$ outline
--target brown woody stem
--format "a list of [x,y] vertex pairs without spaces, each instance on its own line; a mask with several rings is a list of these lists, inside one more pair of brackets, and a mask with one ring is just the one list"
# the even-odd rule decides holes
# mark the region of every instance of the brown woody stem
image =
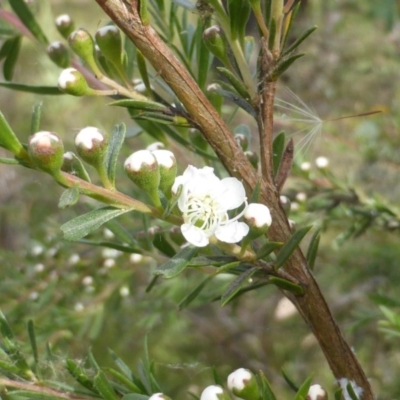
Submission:
[[[230,174],[241,180],[249,192],[255,187],[259,179],[256,172],[248,161],[224,122],[213,108],[192,77],[150,25],[143,25],[139,13],[139,0],[131,0],[130,5],[127,1],[115,0],[95,0],[131,40],[175,93],[186,109],[192,121],[202,132]],[[354,353],[343,337],[315,280],[309,270],[305,258],[298,248],[285,265],[285,270],[305,288],[306,294],[300,297],[289,296],[316,337],[336,378],[345,378],[356,383],[363,391],[363,399],[373,400],[374,398],[370,385]],[[264,150],[264,156],[267,178],[262,180],[260,200],[270,208],[273,219],[273,223],[269,230],[269,235],[274,241],[287,242],[291,233],[285,213],[280,204],[278,191],[270,176],[272,170],[267,170],[271,164],[270,157],[271,153],[273,120],[265,120],[264,144],[270,148]],[[273,92],[265,108],[263,118],[272,114]]]

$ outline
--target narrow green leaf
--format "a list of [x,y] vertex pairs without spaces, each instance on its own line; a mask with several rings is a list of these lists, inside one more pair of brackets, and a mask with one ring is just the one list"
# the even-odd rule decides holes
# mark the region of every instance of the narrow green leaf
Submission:
[[111,356],[115,364],[116,364],[118,368],[121,372],[126,378],[131,380],[133,375],[131,370],[120,357],[118,357],[116,353],[113,350],[109,349],[109,353]]
[[257,203],[259,200],[261,185],[261,180],[258,180],[249,200],[249,203]]
[[277,400],[275,394],[274,394],[270,385],[267,379],[263,373],[264,372],[260,372],[259,375],[261,380],[262,396],[262,400]]
[[129,393],[131,394],[127,394],[122,397],[122,400],[148,400],[150,396],[142,394],[134,393]]
[[44,400],[52,400],[61,399],[65,400],[65,395],[60,393],[60,395],[58,395],[54,392],[50,394],[46,392],[46,389],[42,388],[44,389],[36,391],[30,390],[13,390],[10,394],[12,393],[12,397],[19,398],[35,399]]
[[223,97],[233,102],[238,106],[254,117],[256,117],[256,113],[252,105],[244,99],[236,94],[236,90],[232,87],[229,89],[231,90],[223,89],[222,87],[223,85],[226,89],[227,88],[231,85],[229,85],[223,82],[219,82],[219,86],[217,86],[214,90],[215,92],[219,94]]
[[179,310],[181,310],[187,307],[191,304],[193,300],[195,300],[202,291],[207,284],[214,278],[214,275],[210,275],[207,277],[181,300],[178,305]]
[[307,251],[306,258],[310,269],[313,270],[314,268],[316,258],[318,253],[318,249],[320,240],[320,229],[319,229],[317,230],[316,230],[312,237]]
[[221,297],[221,306],[225,306],[242,288],[244,286],[248,284],[250,279],[253,275],[258,269],[258,267],[253,267],[248,269],[243,273],[236,278],[228,287]]
[[235,257],[227,256],[198,256],[200,257],[195,257],[191,259],[188,265],[191,267],[214,266],[221,266],[233,262],[237,260]]
[[[212,371],[213,375],[214,383],[219,386],[224,387],[225,383],[224,379],[222,379],[217,370],[217,368],[213,367],[212,366]],[[198,397],[197,400],[199,399]]]
[[168,110],[168,107],[163,104],[157,102],[149,101],[142,101],[131,99],[124,99],[120,100],[114,101],[108,104],[110,106],[114,106],[123,107],[141,110],[146,111],[157,111],[164,112]]
[[278,171],[277,170],[276,183],[279,192],[281,191],[289,175],[292,168],[294,155],[294,142],[292,137],[288,142],[281,158]]
[[198,21],[196,33],[195,38],[196,42],[196,46],[198,73],[198,77],[197,82],[199,86],[203,91],[205,88],[209,74],[210,58],[212,62],[212,53],[208,49],[203,38],[203,23],[200,18]]
[[58,206],[60,209],[64,209],[68,207],[72,206],[76,204],[79,198],[79,188],[76,186],[74,186],[70,188],[65,190],[60,197],[59,201]]
[[25,151],[22,145],[9,125],[3,114],[0,111],[0,146],[10,151],[15,155],[19,155]]
[[268,46],[271,50],[273,48],[276,34],[276,22],[274,18],[271,18],[269,26],[269,31]]
[[32,13],[27,4],[24,0],[9,0],[9,4],[15,13],[23,23],[29,30],[38,41],[46,45],[50,43]]
[[334,396],[335,400],[342,400],[343,396],[342,398],[343,390],[341,388],[339,389],[336,391],[335,390]]
[[145,390],[148,394],[152,393],[150,377],[150,373],[148,369],[144,364],[142,360],[139,360],[137,367],[138,375],[143,386],[144,386]]
[[276,178],[279,169],[283,154],[285,146],[285,134],[284,132],[280,132],[275,138],[273,142],[273,165],[274,175]]
[[73,360],[67,358],[66,363],[66,368],[67,370],[74,379],[81,385],[87,389],[94,393],[99,394],[99,392],[95,387],[92,380],[89,377],[84,369]]
[[7,55],[3,65],[3,71],[4,77],[7,81],[11,81],[13,77],[14,73],[14,69],[18,58],[21,46],[22,36],[16,36],[16,37],[12,39],[11,47]]
[[36,339],[35,331],[33,321],[31,320],[29,320],[27,325],[29,338],[32,350],[32,352],[35,364],[37,365],[39,361],[37,344]]
[[287,280],[276,277],[270,277],[268,281],[269,283],[273,284],[281,289],[288,291],[292,293],[297,296],[303,296],[305,292],[303,288],[299,285],[293,283]]
[[137,49],[136,52],[136,60],[141,78],[147,90],[151,93],[151,87],[145,58],[141,52]]
[[7,353],[10,359],[18,369],[18,375],[19,375],[26,379],[32,379],[34,375],[33,374],[26,360],[20,351],[20,349],[16,339],[3,313],[0,310],[0,332],[3,337],[3,343],[7,351]]
[[138,242],[137,242],[123,225],[116,220],[115,219],[109,221],[105,224],[106,228],[110,230],[115,236],[118,239],[122,242],[128,244],[132,247],[140,247]]
[[64,164],[63,162],[62,170],[68,173],[78,177],[83,180],[87,182],[91,182],[90,177],[84,165],[80,159],[72,152],[67,152],[64,156]]
[[247,89],[243,82],[234,75],[231,71],[226,68],[222,67],[217,67],[217,69],[231,84],[240,96],[244,98],[245,99],[249,99],[250,97],[248,93]]
[[60,95],[65,94],[56,86],[37,86],[21,84],[16,83],[12,82],[0,82],[0,86],[5,87],[12,90],[38,94],[47,95]]
[[257,259],[261,259],[266,257],[276,250],[278,248],[282,246],[284,244],[280,242],[267,242],[258,250],[256,255]]
[[0,50],[0,61],[5,58],[6,58],[10,51],[11,51],[15,37],[14,34],[13,36],[4,41],[4,42]]
[[111,134],[108,145],[107,152],[105,159],[105,168],[107,172],[108,177],[113,186],[115,185],[116,168],[119,154],[122,146],[124,142],[125,138],[126,129],[125,124],[117,124],[114,128]]
[[11,158],[6,158],[0,157],[0,164],[16,165],[20,165],[20,162],[18,160]]
[[311,228],[313,226],[308,226],[301,229],[297,230],[284,246],[282,248],[277,256],[275,263],[275,268],[277,269],[281,267],[289,258],[297,247],[301,241]]
[[5,371],[5,372],[17,375],[19,374],[20,370],[16,365],[10,362],[5,361],[0,359],[0,370]]
[[317,28],[316,26],[313,27],[308,29],[300,35],[296,41],[286,49],[285,50],[283,54],[283,57],[287,55],[297,48],[304,40],[314,32]]
[[110,220],[130,211],[130,209],[119,209],[112,207],[107,206],[99,209],[93,210],[85,214],[75,218],[61,226],[61,230],[63,231],[64,237],[66,240],[75,241],[82,238],[98,228],[102,225]]
[[304,56],[306,54],[297,54],[282,60],[277,66],[271,77],[272,80],[277,80],[294,62],[298,59]]
[[298,390],[295,397],[295,400],[299,400],[306,399],[308,393],[313,377],[313,375],[312,375],[306,379],[302,384]]
[[162,275],[166,278],[171,278],[176,276],[182,272],[188,265],[191,259],[197,255],[199,248],[190,245],[185,247],[172,258],[165,263],[158,267],[156,271],[155,270],[155,275]]
[[44,102],[39,102],[41,103],[36,104],[33,109],[31,121],[31,127],[30,132],[32,136],[35,133],[40,131],[40,124],[41,114],[43,103]]
[[103,371],[99,370],[97,374],[94,379],[94,385],[97,390],[105,400],[119,400],[119,398],[111,385]]
[[298,392],[299,388],[299,387],[288,375],[285,371],[284,369],[281,369],[282,374],[285,380],[289,386],[294,392]]
[[172,245],[169,242],[165,237],[165,234],[159,233],[155,233],[153,241],[153,245],[161,252],[169,257],[171,257],[175,256],[176,252]]
[[359,398],[357,394],[355,392],[353,386],[351,382],[349,382],[346,387],[347,392],[349,396],[350,396],[352,400],[359,400]]
[[227,4],[228,6],[230,27],[231,29],[231,39],[234,40],[238,39],[241,40],[245,37],[246,26],[250,16],[251,10],[250,2],[246,1],[228,0]]

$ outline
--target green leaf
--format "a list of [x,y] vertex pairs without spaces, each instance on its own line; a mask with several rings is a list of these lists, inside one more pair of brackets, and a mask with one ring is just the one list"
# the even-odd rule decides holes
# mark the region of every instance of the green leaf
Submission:
[[283,377],[289,386],[294,392],[298,392],[299,388],[297,384],[295,383],[294,382],[282,368],[281,370]]
[[0,164],[16,165],[20,165],[20,162],[18,160],[11,158],[6,158],[0,157]]
[[262,371],[259,374],[261,381],[262,396],[262,400],[277,400],[268,381]]
[[286,49],[285,50],[282,56],[284,57],[290,53],[294,50],[309,36],[318,28],[315,26],[311,28],[310,28],[301,34],[295,42]]
[[231,39],[234,40],[238,39],[240,40],[245,37],[245,31],[248,20],[250,16],[251,9],[250,2],[246,1],[228,0],[227,4],[228,6],[230,27],[231,29]]
[[119,124],[114,127],[108,144],[107,153],[104,161],[105,163],[105,168],[107,172],[108,177],[113,186],[115,186],[116,168],[119,154],[122,146],[124,142],[125,138],[126,129],[125,124]]
[[346,387],[348,395],[350,396],[352,400],[359,400],[359,398],[355,392],[353,386],[351,382],[349,382]]
[[209,76],[210,58],[212,62],[213,55],[208,49],[203,38],[203,23],[200,18],[198,21],[196,33],[195,37],[196,43],[197,56],[198,76],[197,82],[200,88],[204,90],[206,85],[208,76]]
[[46,95],[60,95],[65,94],[56,86],[37,86],[21,84],[10,82],[0,82],[0,86],[17,91]]
[[6,58],[10,51],[11,51],[15,37],[15,35],[13,35],[13,36],[4,41],[4,42],[0,50],[0,61],[5,58]]
[[165,237],[165,234],[159,233],[155,233],[153,241],[153,245],[161,252],[169,257],[171,257],[175,256],[176,252],[172,245],[169,242]]
[[343,396],[342,398],[343,390],[341,388],[339,389],[336,391],[335,390],[334,396],[335,400],[342,400]]
[[29,338],[32,350],[32,352],[35,364],[37,365],[39,361],[37,344],[36,339],[34,325],[32,320],[29,320],[27,325]]
[[131,99],[124,99],[120,100],[114,101],[108,104],[110,106],[114,106],[123,107],[141,110],[146,111],[157,111],[164,112],[168,110],[168,107],[163,104],[151,101],[143,101]]
[[60,197],[59,201],[58,206],[60,209],[64,209],[68,207],[72,206],[76,204],[79,198],[79,194],[80,194],[78,186],[74,186],[64,191]]
[[189,266],[192,267],[213,266],[220,266],[228,264],[226,263],[231,263],[237,260],[235,257],[227,256],[198,256],[200,257],[195,257],[189,261]]
[[133,239],[132,235],[128,232],[126,228],[116,220],[111,220],[105,224],[106,228],[110,230],[115,236],[118,240],[119,239],[121,242],[129,244],[131,247],[135,247],[140,245],[137,241]]
[[239,95],[245,99],[249,99],[250,97],[248,93],[247,89],[243,82],[234,75],[231,71],[226,68],[222,67],[217,67],[217,70],[227,79],[237,92]]
[[303,296],[305,292],[303,288],[299,285],[293,283],[287,280],[281,278],[275,277],[270,277],[268,281],[269,283],[273,284],[281,289],[288,291],[292,293],[297,296]]
[[181,300],[178,305],[179,310],[181,310],[187,307],[191,304],[193,300],[195,300],[202,291],[207,284],[214,278],[214,275],[211,275],[207,277]]
[[35,133],[40,131],[40,124],[41,114],[43,103],[44,102],[39,102],[41,103],[36,104],[33,109],[31,121],[31,127],[30,132],[32,136]]
[[15,337],[3,313],[0,310],[0,331],[3,337],[3,344],[7,351],[7,353],[10,359],[18,369],[18,375],[26,379],[32,380],[33,374],[27,362],[21,352],[19,346]]
[[284,59],[278,64],[275,70],[272,75],[271,79],[273,80],[277,80],[296,60],[304,56],[305,54],[300,53],[302,54],[297,54]]
[[[227,84],[223,82],[219,82],[219,86],[217,86],[214,90],[214,91],[222,96],[227,99],[232,101],[233,102],[238,106],[254,117],[256,117],[256,113],[253,106],[248,102],[244,99],[236,94],[236,90],[234,88]],[[224,89],[222,87],[223,85],[226,89],[230,87],[230,90]]]
[[22,36],[16,36],[16,37],[12,39],[11,46],[3,65],[3,71],[4,77],[7,81],[11,81],[13,77],[14,73],[15,64],[16,64],[19,54],[21,46]]
[[75,241],[82,238],[98,228],[102,225],[110,220],[130,211],[132,209],[120,209],[108,206],[106,207],[97,209],[75,218],[61,226],[61,230],[63,231],[64,237],[66,240]]
[[275,263],[275,268],[278,269],[287,261],[297,247],[301,241],[311,228],[311,226],[308,226],[301,229],[297,230],[284,246],[282,248],[278,254]]
[[27,390],[13,390],[11,393],[13,398],[25,398],[32,399],[47,400],[45,399],[52,400],[61,399],[65,400],[65,395],[61,392],[58,396],[55,392],[49,393],[47,393],[45,388],[41,389],[37,390],[39,391]]
[[306,379],[302,384],[298,390],[295,397],[295,400],[299,400],[306,399],[308,393],[313,377],[313,375],[312,375]]
[[136,60],[141,78],[147,90],[151,93],[151,87],[145,58],[141,52],[137,49],[136,52]]
[[25,152],[24,148],[9,125],[3,114],[0,111],[0,146],[10,151],[15,155],[20,155]]
[[99,392],[95,387],[92,380],[89,377],[84,369],[74,361],[70,359],[66,359],[66,369],[77,382],[84,387],[94,393],[99,394]]
[[80,159],[72,152],[67,152],[66,155],[68,155],[68,160],[65,156],[64,161],[64,163],[62,167],[62,170],[68,173],[78,177],[83,180],[87,182],[91,182],[90,177],[84,165]]
[[279,169],[282,158],[285,146],[285,136],[284,132],[280,132],[275,138],[273,142],[273,165],[274,175],[276,178]]
[[199,250],[199,248],[190,245],[185,247],[172,258],[165,263],[158,267],[156,271],[155,270],[155,275],[162,275],[166,278],[171,278],[176,276],[182,272],[189,264],[190,260],[195,257]]
[[249,280],[258,269],[258,267],[253,267],[248,269],[243,273],[236,278],[228,287],[221,297],[221,306],[225,306],[242,288],[245,285],[249,283]]
[[257,203],[259,200],[261,185],[261,180],[262,179],[258,180],[249,200],[249,203]]
[[310,243],[307,251],[306,258],[310,269],[313,270],[314,268],[316,258],[318,253],[318,249],[320,240],[320,229],[318,229],[313,235],[310,241]]
[[27,4],[24,0],[8,0],[11,7],[25,26],[33,35],[38,41],[46,45],[50,43],[32,13]]
[[97,390],[105,400],[119,400],[119,398],[111,385],[103,371],[99,370],[97,374],[94,379],[94,385]]
[[263,245],[263,246],[259,248],[256,254],[257,259],[261,259],[266,257],[276,250],[278,248],[282,246],[284,244],[280,242],[268,242]]

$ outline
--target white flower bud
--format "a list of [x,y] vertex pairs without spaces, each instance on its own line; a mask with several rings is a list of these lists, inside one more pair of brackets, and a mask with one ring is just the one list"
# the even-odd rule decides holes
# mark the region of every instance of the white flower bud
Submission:
[[106,138],[98,128],[94,127],[86,127],[79,131],[75,138],[75,145],[78,153],[81,158],[86,162],[96,168],[100,166],[104,159],[107,148],[107,142]]
[[156,393],[152,395],[148,400],[171,400],[170,397],[169,397],[162,393]]
[[200,400],[221,400],[225,398],[224,392],[222,388],[222,387],[216,385],[212,385],[207,387],[206,387],[203,391],[200,397]]
[[307,194],[303,192],[300,192],[296,194],[296,200],[299,202],[305,202],[307,198]]
[[260,394],[257,382],[255,377],[252,372],[244,368],[240,368],[231,373],[228,377],[227,382],[228,387],[232,392],[232,393],[241,398],[247,400],[258,400]]
[[244,218],[250,227],[255,227],[259,229],[264,227],[268,227],[272,224],[272,219],[269,208],[262,204],[256,203],[252,203],[248,205],[244,214]]
[[311,163],[309,162],[303,162],[302,164],[301,162],[300,169],[303,171],[309,171],[311,168]]
[[161,150],[165,148],[165,145],[161,142],[155,142],[147,146],[146,150],[153,152],[157,150]]
[[60,90],[68,94],[75,96],[83,96],[91,93],[91,90],[86,81],[84,77],[79,71],[74,68],[68,68],[63,70],[59,76],[58,81],[58,86]]
[[327,400],[328,397],[326,392],[319,384],[315,384],[315,385],[310,386],[306,399],[307,400]]
[[328,167],[329,163],[329,162],[328,158],[321,156],[315,160],[315,162],[316,166],[320,169],[324,169]]

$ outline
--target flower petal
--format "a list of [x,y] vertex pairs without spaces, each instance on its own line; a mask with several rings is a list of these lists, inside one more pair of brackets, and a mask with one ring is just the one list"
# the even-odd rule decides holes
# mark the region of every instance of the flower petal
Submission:
[[208,245],[209,244],[209,240],[207,236],[203,230],[193,225],[187,224],[183,224],[181,227],[181,231],[186,240],[190,243],[197,247],[204,247]]
[[248,225],[242,222],[235,221],[218,227],[215,233],[216,238],[222,242],[231,243],[236,243],[240,241],[244,237],[248,234],[249,230]]
[[218,192],[215,192],[215,197],[218,198],[220,203],[225,210],[230,210],[235,209],[241,206],[246,199],[246,195],[244,187],[242,183],[237,179],[233,177],[229,177],[221,180],[217,189]]

